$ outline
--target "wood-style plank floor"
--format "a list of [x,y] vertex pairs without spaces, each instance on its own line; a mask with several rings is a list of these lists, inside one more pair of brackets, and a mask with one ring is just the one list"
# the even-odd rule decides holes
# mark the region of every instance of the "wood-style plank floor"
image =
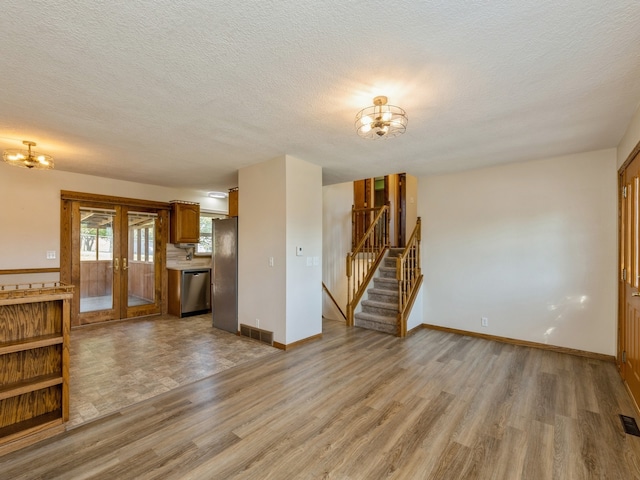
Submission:
[[382,479],[627,479],[640,478],[640,438],[624,434],[618,414],[636,415],[613,363],[423,329],[405,340],[370,331],[346,327],[340,322],[324,321],[324,338],[290,351],[241,364],[189,385],[183,386],[0,459],[1,479],[61,478],[140,479]]

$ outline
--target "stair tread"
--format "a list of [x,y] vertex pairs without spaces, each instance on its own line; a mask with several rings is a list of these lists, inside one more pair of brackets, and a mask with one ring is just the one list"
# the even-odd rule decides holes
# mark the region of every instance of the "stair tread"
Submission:
[[363,300],[361,305],[366,305],[378,308],[394,309],[397,311],[398,307],[398,303],[397,302],[393,303],[377,301],[373,300]]
[[375,276],[373,280],[376,281],[383,283],[393,284],[397,284],[398,280],[394,278],[388,278]]
[[398,295],[398,293],[397,289],[387,289],[375,287],[367,290],[368,293],[371,293],[385,295]]
[[395,324],[397,319],[395,315],[393,316],[386,316],[369,313],[363,312],[359,312],[354,315],[354,319],[355,318],[387,324],[391,323]]

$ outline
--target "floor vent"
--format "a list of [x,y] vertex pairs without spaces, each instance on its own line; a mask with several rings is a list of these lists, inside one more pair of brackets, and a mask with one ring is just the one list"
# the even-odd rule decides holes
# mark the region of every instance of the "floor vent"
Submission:
[[240,335],[248,337],[254,339],[267,344],[273,347],[273,332],[268,331],[242,324],[240,324]]
[[637,424],[635,418],[623,415],[620,415],[624,431],[628,434],[640,437],[640,430]]

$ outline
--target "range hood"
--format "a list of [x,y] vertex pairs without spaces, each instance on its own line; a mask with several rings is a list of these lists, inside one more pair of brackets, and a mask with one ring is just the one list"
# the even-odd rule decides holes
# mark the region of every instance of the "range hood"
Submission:
[[192,248],[196,248],[197,244],[195,243],[177,243],[173,245],[178,248],[187,249]]

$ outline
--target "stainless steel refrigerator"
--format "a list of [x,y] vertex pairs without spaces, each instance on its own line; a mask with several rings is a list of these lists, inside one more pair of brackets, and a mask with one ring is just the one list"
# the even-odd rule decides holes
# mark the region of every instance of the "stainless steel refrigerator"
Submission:
[[238,250],[237,233],[237,217],[223,219],[212,219],[212,263],[211,267],[212,289],[212,304],[213,326],[236,334],[238,330],[237,283],[237,254]]

